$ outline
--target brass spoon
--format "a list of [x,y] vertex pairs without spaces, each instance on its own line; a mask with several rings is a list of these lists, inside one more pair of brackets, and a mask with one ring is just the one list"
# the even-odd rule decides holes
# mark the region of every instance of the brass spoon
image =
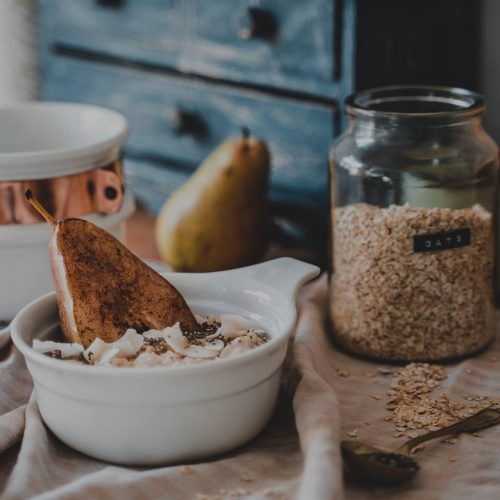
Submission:
[[452,434],[458,434],[464,432],[474,432],[500,423],[500,409],[490,407],[482,410],[456,423],[438,430],[421,435],[409,440],[394,452],[387,452],[357,441],[341,441],[341,449],[343,458],[348,467],[357,478],[371,484],[386,485],[386,486],[400,483],[410,479],[419,471],[419,464],[409,456],[410,451],[418,445],[429,440]]

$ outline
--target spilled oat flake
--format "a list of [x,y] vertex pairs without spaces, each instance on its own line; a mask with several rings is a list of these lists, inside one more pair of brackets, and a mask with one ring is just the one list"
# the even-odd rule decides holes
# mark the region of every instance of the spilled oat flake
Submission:
[[[395,437],[411,437],[421,434],[423,430],[433,431],[452,424],[463,418],[471,415],[482,409],[500,403],[500,399],[490,399],[484,395],[464,395],[464,399],[470,402],[465,404],[450,400],[443,392],[435,394],[447,376],[445,370],[442,366],[423,363],[411,363],[398,372],[394,373],[388,394],[388,401],[385,407],[393,414],[383,419],[387,421],[392,420],[396,428]],[[454,444],[457,440],[448,439],[447,443]]]

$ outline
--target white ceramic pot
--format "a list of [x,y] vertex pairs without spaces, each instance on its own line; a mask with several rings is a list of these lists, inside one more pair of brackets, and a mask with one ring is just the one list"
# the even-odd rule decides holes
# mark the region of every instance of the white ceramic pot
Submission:
[[[123,237],[121,225],[134,211],[133,197],[129,194],[120,208],[121,196],[114,209],[110,211],[103,206],[98,210],[90,204],[100,184],[96,185],[91,174],[105,166],[117,164],[120,168],[120,151],[128,132],[127,121],[120,113],[97,106],[67,103],[43,103],[26,103],[0,107],[0,263],[0,275],[2,279],[0,290],[0,320],[9,322],[26,303],[53,289],[48,254],[49,229],[46,223],[36,223],[38,216],[23,198],[24,188],[41,187],[40,192],[51,197],[49,205],[62,217],[70,205],[76,205],[71,215],[91,214],[84,216],[118,237]],[[115,176],[121,188],[121,177],[106,169],[102,176]],[[97,212],[113,212],[119,209],[117,213],[98,215]]]
[[[54,289],[50,266],[49,250],[50,228],[46,223],[25,225],[0,225],[0,274],[3,283],[0,289],[0,320],[10,321],[22,307],[42,295]],[[102,215],[94,214],[82,217],[98,225],[119,239],[124,241],[125,235],[124,223],[131,215],[135,208],[133,196],[127,192],[122,208],[118,213]]]
[[82,452],[102,460],[128,465],[152,465],[196,460],[227,451],[243,444],[263,430],[273,411],[279,388],[281,369],[286,353],[288,340],[296,320],[295,297],[301,285],[320,273],[317,267],[289,258],[283,258],[252,266],[223,272],[200,274],[169,273],[164,276],[176,286],[196,313],[234,313],[249,317],[263,327],[271,337],[266,344],[235,357],[209,361],[201,364],[166,367],[123,368],[94,366],[51,358],[31,349],[33,339],[48,339],[59,326],[55,294],[51,293],[36,300],[21,311],[11,325],[12,340],[24,356],[34,382],[39,409],[46,424],[63,442]]

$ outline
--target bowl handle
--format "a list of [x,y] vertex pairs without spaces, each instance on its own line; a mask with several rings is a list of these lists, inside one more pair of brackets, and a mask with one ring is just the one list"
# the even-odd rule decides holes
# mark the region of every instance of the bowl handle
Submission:
[[268,286],[277,290],[294,301],[298,292],[303,285],[310,280],[320,274],[320,268],[314,265],[289,257],[282,257],[255,265],[239,269],[242,273],[242,277],[248,277],[261,284]]

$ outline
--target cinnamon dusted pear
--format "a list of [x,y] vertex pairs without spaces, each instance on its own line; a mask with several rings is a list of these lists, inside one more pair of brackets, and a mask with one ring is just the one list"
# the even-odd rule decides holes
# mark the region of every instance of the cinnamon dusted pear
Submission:
[[60,319],[65,338],[71,342],[78,342],[87,347],[98,337],[108,343],[120,339],[129,327],[141,332],[151,329],[161,329],[179,322],[183,331],[191,331],[197,328],[196,319],[182,296],[172,285],[133,254],[113,236],[90,222],[74,218],[57,221],[34,199],[31,191],[26,190],[26,199],[46,218],[53,230],[50,246],[52,272],[56,287]]

